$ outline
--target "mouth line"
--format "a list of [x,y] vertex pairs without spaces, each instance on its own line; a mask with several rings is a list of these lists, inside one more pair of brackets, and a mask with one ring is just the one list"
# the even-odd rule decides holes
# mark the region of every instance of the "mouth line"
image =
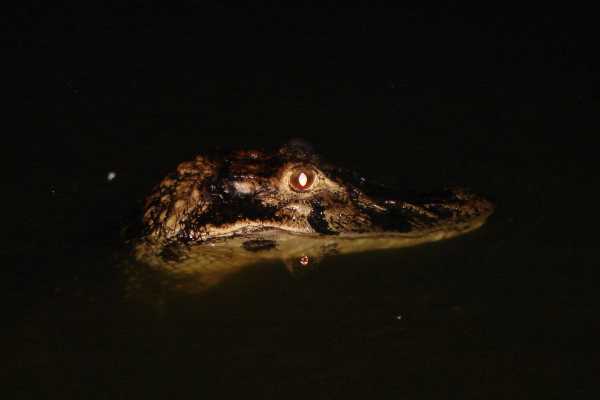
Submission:
[[242,221],[226,227],[220,226],[210,226],[208,229],[215,232],[207,236],[207,239],[214,238],[219,238],[239,236],[266,231],[273,230],[296,234],[310,235],[311,234],[315,234],[307,229],[296,229],[270,222],[268,223],[264,223],[253,221]]
[[[325,235],[329,238],[351,239],[356,238],[374,239],[381,238],[420,238],[427,237],[438,234],[447,234],[452,236],[472,231],[483,225],[491,213],[480,215],[467,220],[452,224],[442,224],[408,232],[404,232],[389,230],[358,232],[343,232],[333,235]],[[320,237],[324,235],[306,228],[297,228],[270,222],[265,223],[253,221],[242,221],[230,226],[211,226],[209,230],[214,232],[205,237],[205,239],[236,237],[254,234],[267,231],[271,231],[301,236]]]

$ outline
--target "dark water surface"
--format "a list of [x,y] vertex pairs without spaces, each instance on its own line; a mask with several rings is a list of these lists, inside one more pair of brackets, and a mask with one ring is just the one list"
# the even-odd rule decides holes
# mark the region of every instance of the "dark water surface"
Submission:
[[[116,66],[108,63],[81,70],[74,56],[67,62],[44,58],[54,66],[41,76],[28,75],[38,86],[19,100],[28,107],[15,134],[20,148],[5,155],[18,171],[6,178],[4,225],[8,228],[3,251],[7,288],[2,368],[7,398],[174,398],[207,396],[265,398],[365,398],[391,396],[407,398],[589,398],[593,388],[593,367],[598,367],[597,228],[592,162],[598,152],[586,136],[597,131],[598,99],[585,76],[567,74],[557,81],[558,66],[515,80],[507,76],[450,78],[435,84],[427,77],[361,63],[344,69],[348,56],[324,57],[320,66],[300,60],[287,70],[266,62],[233,74],[230,58],[224,71],[201,74],[189,66],[179,70],[165,61],[157,67],[148,60]],[[301,278],[289,276],[283,264],[254,265],[203,293],[185,293],[129,261],[119,231],[138,215],[142,200],[154,184],[181,162],[212,146],[276,146],[298,137],[308,140],[328,159],[410,188],[428,190],[451,184],[465,185],[496,200],[497,211],[483,228],[464,237],[420,247],[329,258]]]

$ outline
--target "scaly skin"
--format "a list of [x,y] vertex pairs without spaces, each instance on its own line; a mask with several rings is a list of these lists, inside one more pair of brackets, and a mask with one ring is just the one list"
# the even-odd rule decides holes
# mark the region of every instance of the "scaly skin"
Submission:
[[266,259],[298,259],[308,257],[313,260],[329,254],[408,246],[453,237],[477,228],[483,224],[494,208],[491,202],[463,188],[450,188],[437,193],[419,196],[400,194],[382,185],[375,185],[351,172],[325,163],[305,145],[287,145],[273,153],[254,150],[209,156],[203,155],[179,165],[176,171],[163,179],[146,199],[143,219],[144,233],[136,245],[136,257],[151,264],[179,265],[179,270],[221,270]]

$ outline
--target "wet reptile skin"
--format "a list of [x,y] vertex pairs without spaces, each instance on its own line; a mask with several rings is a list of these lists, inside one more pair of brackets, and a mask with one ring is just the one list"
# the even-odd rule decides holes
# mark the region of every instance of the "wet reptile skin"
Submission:
[[273,152],[242,150],[210,155],[200,155],[191,161],[181,163],[174,172],[163,179],[146,199],[143,216],[144,233],[136,245],[136,257],[151,263],[166,263],[172,266],[187,264],[188,269],[216,269],[251,263],[263,259],[316,259],[329,254],[408,246],[452,237],[472,230],[482,225],[494,209],[491,202],[463,188],[448,188],[437,192],[419,196],[402,194],[390,188],[372,183],[355,173],[326,163],[306,145],[292,143]]

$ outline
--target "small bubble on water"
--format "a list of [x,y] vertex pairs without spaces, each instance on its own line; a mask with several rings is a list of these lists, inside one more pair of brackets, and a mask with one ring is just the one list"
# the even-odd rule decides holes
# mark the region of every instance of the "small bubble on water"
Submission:
[[109,173],[108,171],[107,177],[107,181],[109,182],[115,179],[116,177],[116,173],[114,171],[110,171]]

